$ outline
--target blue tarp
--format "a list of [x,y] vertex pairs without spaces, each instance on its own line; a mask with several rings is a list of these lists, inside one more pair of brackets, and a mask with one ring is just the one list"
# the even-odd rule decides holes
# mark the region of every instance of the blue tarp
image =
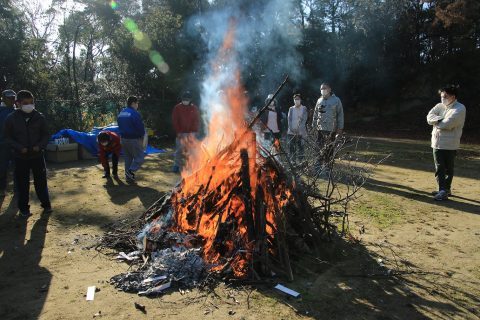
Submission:
[[[58,132],[51,137],[52,140],[63,137],[67,137],[81,145],[90,152],[93,156],[97,156],[98,152],[98,148],[96,138],[99,133],[103,130],[111,131],[119,134],[118,126],[109,126],[107,127],[96,127],[90,132],[81,132],[70,129],[63,129]],[[149,145],[148,145],[145,152],[147,154],[163,153],[166,150],[157,149]]]

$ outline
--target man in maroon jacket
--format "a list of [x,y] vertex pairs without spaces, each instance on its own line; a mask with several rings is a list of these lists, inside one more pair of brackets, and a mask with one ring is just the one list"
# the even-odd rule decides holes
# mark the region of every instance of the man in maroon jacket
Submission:
[[183,155],[185,152],[185,142],[196,137],[194,136],[198,134],[200,123],[200,115],[198,107],[191,102],[192,98],[191,93],[187,91],[182,94],[182,102],[176,105],[173,110],[172,119],[173,126],[176,133],[176,148],[174,160],[173,172],[178,173],[182,167]]
[[104,169],[104,174],[101,178],[110,178],[110,168],[108,158],[111,153],[112,159],[112,173],[114,178],[118,180],[118,162],[121,149],[120,137],[116,133],[109,131],[103,131],[98,134],[97,138],[99,153],[99,158]]

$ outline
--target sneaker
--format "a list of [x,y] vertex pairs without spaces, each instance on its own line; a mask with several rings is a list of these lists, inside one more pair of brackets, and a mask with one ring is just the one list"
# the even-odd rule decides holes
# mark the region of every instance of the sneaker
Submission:
[[52,207],[46,207],[43,209],[43,213],[52,213],[53,211]]
[[[438,191],[433,191],[430,193],[434,196],[438,194],[440,192]],[[451,190],[446,190],[448,196],[452,196]]]
[[128,169],[125,173],[125,175],[128,182],[128,180],[132,181],[135,181],[135,175],[133,171],[129,170]]
[[102,178],[106,178],[106,179],[110,178],[110,174],[108,173],[104,173],[104,176],[103,174]]
[[30,211],[28,210],[23,210],[25,211],[20,211],[20,216],[26,218],[32,215]]
[[447,191],[443,190],[441,190],[434,196],[434,200],[439,201],[447,200],[448,199],[448,195]]
[[180,170],[179,166],[175,165],[174,165],[172,169],[172,172],[175,173],[179,173],[180,171]]

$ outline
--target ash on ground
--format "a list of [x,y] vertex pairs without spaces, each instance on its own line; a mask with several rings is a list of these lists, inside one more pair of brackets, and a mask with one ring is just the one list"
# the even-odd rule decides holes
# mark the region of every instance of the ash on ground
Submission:
[[148,262],[145,269],[121,274],[112,277],[110,281],[116,288],[122,291],[144,295],[148,295],[159,294],[173,285],[190,288],[196,286],[206,273],[207,267],[200,255],[200,249],[196,248],[188,248],[181,246],[158,250],[150,254]]

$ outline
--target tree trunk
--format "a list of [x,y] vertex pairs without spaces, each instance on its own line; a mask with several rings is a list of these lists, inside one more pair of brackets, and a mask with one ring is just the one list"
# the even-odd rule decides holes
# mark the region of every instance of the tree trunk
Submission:
[[73,70],[74,92],[75,102],[75,106],[77,113],[78,128],[81,129],[82,123],[82,113],[80,107],[79,92],[77,75],[76,60],[76,47],[78,39],[78,37],[80,29],[80,25],[78,25],[74,36],[73,49],[72,66]]

